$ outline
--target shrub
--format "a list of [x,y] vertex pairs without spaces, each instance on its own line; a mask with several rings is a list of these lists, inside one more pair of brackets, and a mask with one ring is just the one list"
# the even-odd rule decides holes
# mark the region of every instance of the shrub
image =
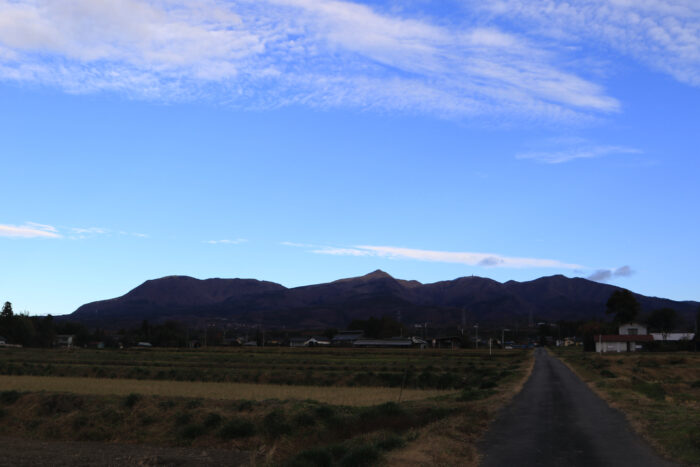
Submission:
[[99,418],[106,423],[113,425],[118,423],[122,421],[123,415],[111,408],[108,408],[101,411]]
[[134,393],[131,393],[125,397],[124,402],[124,406],[128,408],[133,408],[140,399],[142,397],[138,394]]
[[643,381],[637,378],[633,378],[632,383],[632,389],[642,394],[651,399],[656,400],[663,400],[665,397],[665,391],[661,385],[657,383],[651,383]]
[[263,429],[266,434],[272,438],[276,438],[283,435],[288,434],[292,431],[292,427],[288,422],[285,414],[283,410],[278,408],[271,411],[263,418]]
[[393,417],[398,416],[403,414],[404,412],[403,408],[398,404],[394,402],[387,402],[382,404],[381,404],[364,409],[360,414],[361,419],[365,419],[365,420],[378,418]]
[[183,425],[187,424],[191,421],[192,417],[191,413],[187,412],[180,412],[176,417],[174,422],[178,425]]
[[142,415],[140,419],[141,424],[144,426],[150,425],[156,422],[156,418],[152,416],[148,415]]
[[498,385],[497,384],[495,381],[489,380],[485,380],[480,384],[480,388],[483,389],[489,389],[494,388]]
[[0,403],[7,405],[13,404],[21,397],[21,393],[17,391],[13,390],[4,391],[0,392]]
[[609,371],[611,370],[603,369],[600,373],[601,376],[607,378],[616,378],[616,376],[613,372]]
[[667,363],[671,365],[674,365],[686,363],[686,359],[683,357],[672,357],[667,359]]
[[349,449],[347,453],[340,459],[339,464],[342,467],[353,467],[370,466],[374,465],[379,461],[380,453],[376,447],[369,445],[362,445]]
[[159,401],[158,406],[163,410],[167,410],[171,409],[175,407],[175,402],[171,400],[169,400]]
[[382,439],[378,440],[375,444],[376,448],[383,451],[388,451],[402,447],[406,444],[405,440],[401,437],[395,434],[391,433]]
[[103,429],[95,428],[81,432],[77,438],[81,441],[105,441],[111,438],[110,437],[109,433]]
[[60,413],[68,413],[81,408],[83,404],[83,400],[78,396],[71,394],[52,394],[43,399],[38,406],[37,411],[39,415],[50,415]]
[[289,467],[331,467],[334,463],[333,455],[328,447],[316,447],[299,453],[286,464]]
[[202,399],[192,399],[187,402],[185,406],[186,408],[191,409],[197,408],[201,407],[203,403]]
[[638,361],[638,366],[643,367],[652,368],[656,368],[660,367],[660,365],[658,361],[650,358],[646,359],[647,358],[643,358]]
[[222,421],[222,416],[217,413],[209,413],[206,417],[204,421],[204,427],[205,427],[209,429],[218,427],[220,425]]
[[197,438],[205,433],[204,427],[198,424],[188,424],[181,428],[179,432],[180,437],[187,440],[191,440]]
[[219,436],[224,439],[239,438],[251,436],[255,434],[255,426],[248,420],[240,418],[233,418],[224,424],[219,433]]
[[301,427],[308,427],[316,425],[316,419],[310,413],[306,412],[302,412],[297,414],[296,414],[293,420],[294,425]]
[[238,411],[250,411],[252,410],[254,406],[254,402],[249,400],[243,400],[238,403],[238,408],[237,406]]
[[82,415],[73,419],[72,425],[74,430],[78,431],[82,428],[88,425],[89,420],[88,417]]
[[326,405],[320,405],[314,409],[315,414],[320,418],[325,420],[332,419],[335,415],[335,411],[333,407]]
[[485,398],[491,395],[494,392],[490,390],[481,390],[474,388],[467,388],[461,391],[459,398],[458,396],[458,401],[471,401],[480,400]]
[[690,383],[690,387],[693,388],[700,388],[700,380],[693,381],[695,382]]

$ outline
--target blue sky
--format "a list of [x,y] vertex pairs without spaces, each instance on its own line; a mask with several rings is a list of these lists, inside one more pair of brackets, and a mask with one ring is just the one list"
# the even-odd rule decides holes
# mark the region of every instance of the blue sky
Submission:
[[364,274],[379,268],[401,278],[431,282],[475,274],[506,282],[559,274],[610,282],[644,294],[698,301],[700,202],[700,6],[692,0],[448,1],[359,2],[296,0],[233,1],[129,0],[0,0],[0,299],[32,314],[66,314],[87,302],[121,295],[146,280],[168,275],[257,278],[297,286]]

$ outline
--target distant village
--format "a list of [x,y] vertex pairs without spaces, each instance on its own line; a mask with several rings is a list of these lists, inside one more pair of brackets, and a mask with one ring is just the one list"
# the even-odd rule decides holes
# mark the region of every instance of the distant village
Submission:
[[155,324],[143,319],[141,326],[115,330],[89,329],[81,323],[57,319],[50,316],[30,316],[13,313],[11,303],[6,302],[0,314],[0,348],[16,347],[93,348],[136,348],[169,347],[196,348],[220,346],[263,347],[310,347],[449,349],[469,348],[480,349],[524,349],[536,346],[581,346],[586,352],[618,352],[698,350],[697,318],[694,331],[678,328],[679,321],[674,310],[666,308],[654,311],[642,321],[638,320],[639,306],[628,290],[614,292],[608,302],[608,314],[612,315],[612,321],[567,321],[530,323],[527,327],[472,323],[443,327],[433,327],[427,322],[408,325],[386,315],[379,318],[371,317],[365,320],[353,320],[344,331],[332,328],[320,330],[265,329],[261,326],[220,320],[207,320],[187,325],[173,320]]

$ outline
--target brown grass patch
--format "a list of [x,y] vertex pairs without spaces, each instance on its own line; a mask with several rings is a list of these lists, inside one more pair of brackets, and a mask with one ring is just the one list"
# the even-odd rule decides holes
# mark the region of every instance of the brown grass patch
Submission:
[[[241,399],[258,401],[272,399],[286,400],[291,399],[304,400],[309,399],[334,405],[367,406],[398,400],[400,388],[391,388],[291,386],[264,384],[238,383],[190,382],[176,381],[113,379],[1,375],[0,380],[0,390],[67,392],[75,394],[104,395],[127,395],[133,393],[148,395],[233,400]],[[421,400],[453,393],[456,391],[404,389],[401,395],[403,401]]]
[[455,415],[423,427],[415,433],[416,439],[404,449],[390,453],[386,458],[389,465],[415,466],[427,467],[432,466],[450,466],[459,465],[470,467],[478,465],[481,457],[476,448],[477,442],[486,432],[498,413],[521,389],[530,376],[534,365],[534,355],[532,351],[523,365],[519,377],[504,384],[497,393],[486,399],[459,405],[454,408]]

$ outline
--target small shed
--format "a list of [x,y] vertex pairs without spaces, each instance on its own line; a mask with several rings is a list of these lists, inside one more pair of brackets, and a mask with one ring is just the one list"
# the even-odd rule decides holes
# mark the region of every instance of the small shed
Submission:
[[54,342],[54,346],[59,347],[65,347],[70,348],[74,346],[75,336],[74,334],[65,335],[61,334],[55,336]]

